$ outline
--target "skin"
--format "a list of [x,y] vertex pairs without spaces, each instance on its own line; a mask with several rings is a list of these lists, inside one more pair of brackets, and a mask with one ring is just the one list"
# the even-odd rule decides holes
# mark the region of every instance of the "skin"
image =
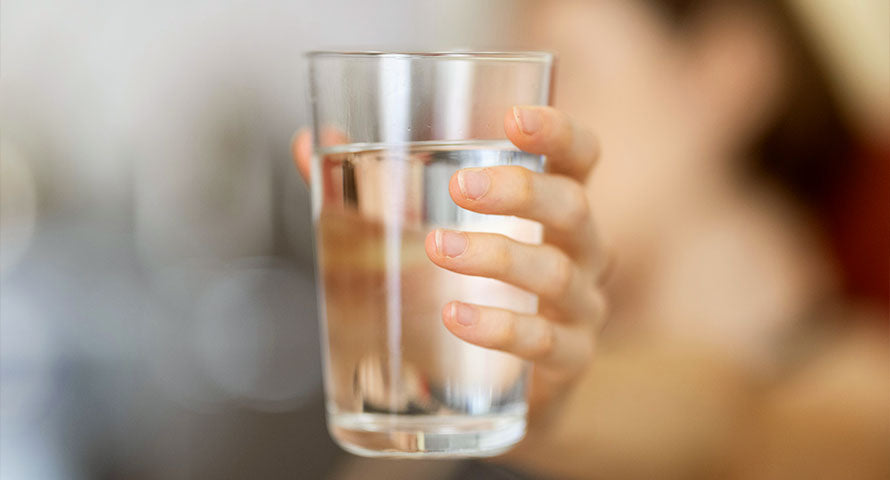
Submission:
[[[855,319],[874,315],[851,308],[838,295],[829,258],[805,217],[768,183],[744,181],[738,173],[749,140],[773,119],[782,102],[789,70],[781,31],[758,8],[718,2],[698,13],[682,33],[673,31],[647,3],[621,0],[566,0],[558,2],[528,2],[524,41],[560,52],[556,109],[542,108],[541,130],[529,135],[512,112],[505,112],[504,132],[520,149],[548,155],[551,172],[536,175],[510,167],[486,169],[488,184],[455,175],[448,186],[456,204],[478,212],[517,215],[545,222],[545,245],[526,247],[497,236],[460,232],[463,241],[448,242],[446,232],[430,232],[425,251],[433,263],[450,270],[502,279],[538,293],[543,301],[536,316],[470,306],[471,325],[462,324],[463,306],[444,305],[441,320],[452,333],[470,343],[507,351],[534,361],[531,423],[525,440],[497,461],[551,478],[888,478],[885,448],[890,438],[886,400],[890,394],[886,332],[865,327]],[[296,163],[306,176],[310,149],[308,132],[294,143]],[[829,332],[804,321],[816,315],[843,327]],[[466,195],[468,188],[482,183],[486,195]],[[353,458],[359,473],[375,461]],[[391,476],[404,462],[386,462],[385,471]],[[606,318],[604,291],[609,299],[608,328],[602,328]]]
[[[429,260],[450,271],[500,280],[539,295],[540,305],[538,315],[528,315],[506,310],[452,301],[442,308],[442,323],[457,337],[472,344],[506,352],[531,361],[534,365],[530,406],[533,420],[580,377],[592,358],[597,333],[605,320],[606,303],[599,283],[605,264],[583,184],[599,157],[598,144],[592,132],[564,113],[551,107],[517,106],[504,115],[504,132],[520,150],[548,156],[549,173],[538,173],[516,166],[462,169],[450,178],[449,191],[454,202],[463,208],[480,213],[517,216],[541,222],[545,229],[545,243],[541,245],[524,244],[502,235],[437,229],[426,235],[425,247]],[[303,131],[294,138],[293,153],[297,169],[308,180],[311,155],[311,133]]]

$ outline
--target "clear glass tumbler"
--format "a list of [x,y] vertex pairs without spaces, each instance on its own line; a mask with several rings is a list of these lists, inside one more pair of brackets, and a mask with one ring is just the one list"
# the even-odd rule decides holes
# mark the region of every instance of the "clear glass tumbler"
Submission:
[[315,52],[308,54],[315,145],[311,179],[316,236],[328,424],[331,435],[345,450],[365,456],[487,456],[501,453],[523,438],[526,426],[528,365],[515,357],[468,344],[448,333],[442,322],[443,305],[453,300],[536,313],[537,296],[495,280],[458,274],[436,267],[425,255],[424,238],[432,228],[495,232],[529,243],[541,243],[542,229],[538,223],[514,217],[478,214],[457,207],[448,194],[449,178],[460,168],[518,164],[536,172],[543,169],[544,157],[518,151],[505,137],[502,121],[513,105],[547,105],[550,99],[553,57],[548,53],[431,53]]

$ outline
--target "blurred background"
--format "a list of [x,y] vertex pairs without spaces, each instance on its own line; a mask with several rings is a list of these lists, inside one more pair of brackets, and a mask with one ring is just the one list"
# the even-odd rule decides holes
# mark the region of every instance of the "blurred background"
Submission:
[[[610,139],[646,142],[614,134],[609,118],[585,114],[584,105],[601,105],[589,95],[598,85],[626,81],[620,75],[604,76],[600,58],[615,72],[651,40],[648,28],[656,17],[667,26],[684,14],[645,2],[417,1],[122,1],[10,0],[0,4],[0,173],[2,200],[0,260],[0,479],[164,478],[520,478],[510,469],[492,464],[361,461],[340,451],[329,439],[324,424],[309,195],[291,162],[290,141],[295,130],[308,124],[305,50],[350,47],[403,50],[554,48],[561,57],[556,100]],[[790,216],[818,233],[818,255],[830,272],[815,295],[833,299],[830,306],[808,301],[808,308],[836,311],[865,325],[866,336],[886,345],[888,267],[890,76],[888,1],[804,1],[786,2],[837,106],[839,149],[815,177],[807,157],[776,168],[792,205],[807,204],[806,213]],[[603,207],[604,236],[613,243],[647,234],[622,223],[616,209]],[[760,364],[765,356],[755,344],[762,333],[745,331],[755,347],[740,347],[739,363]],[[603,185],[622,179],[622,170],[608,167],[611,145],[604,140]],[[619,289],[647,260],[630,249],[627,273],[616,277]],[[660,83],[646,69],[629,69],[636,83]],[[653,49],[638,65],[656,65],[665,57]],[[734,254],[717,242],[708,259]],[[615,298],[620,317],[623,302],[640,301],[637,296]],[[627,103],[632,113],[648,117],[648,109]],[[875,387],[876,402],[886,399],[887,388]],[[683,275],[661,280],[682,285]],[[887,358],[879,345],[878,364]]]

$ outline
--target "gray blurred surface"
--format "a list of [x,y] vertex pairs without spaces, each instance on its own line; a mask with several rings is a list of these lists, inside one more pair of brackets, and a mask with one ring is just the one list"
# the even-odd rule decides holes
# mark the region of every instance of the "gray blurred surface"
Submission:
[[17,0],[0,4],[0,159],[2,186],[0,309],[0,479],[125,478],[343,478],[345,455],[331,443],[324,426],[308,194],[290,162],[289,141],[294,130],[307,123],[303,51],[350,46],[404,49],[495,47],[510,33],[509,2],[357,1],[93,2]]

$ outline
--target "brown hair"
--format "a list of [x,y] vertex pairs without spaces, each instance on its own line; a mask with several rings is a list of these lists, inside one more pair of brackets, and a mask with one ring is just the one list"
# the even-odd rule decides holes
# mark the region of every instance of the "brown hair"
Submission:
[[[830,85],[827,73],[785,2],[769,0],[731,0],[738,4],[756,6],[772,17],[783,35],[791,63],[783,102],[772,122],[748,148],[753,163],[746,165],[747,172],[758,178],[768,177],[776,180],[801,204],[818,215],[832,201],[849,170],[855,143],[850,129],[842,116],[838,101]],[[677,29],[685,29],[690,21],[704,8],[718,4],[724,5],[730,2],[720,0],[661,0],[650,2],[663,13]]]
[[827,72],[786,2],[767,0],[651,0],[652,5],[661,10],[677,29],[684,29],[705,7],[730,4],[755,6],[770,16],[782,33],[790,62],[783,103],[763,134],[748,145],[751,163],[743,166],[752,180],[772,179],[809,212],[821,229],[838,264],[847,295],[869,300],[890,311],[890,283],[886,263],[890,249],[890,230],[885,201],[888,181],[887,152],[874,152],[861,145],[842,115],[839,102],[830,84]]

